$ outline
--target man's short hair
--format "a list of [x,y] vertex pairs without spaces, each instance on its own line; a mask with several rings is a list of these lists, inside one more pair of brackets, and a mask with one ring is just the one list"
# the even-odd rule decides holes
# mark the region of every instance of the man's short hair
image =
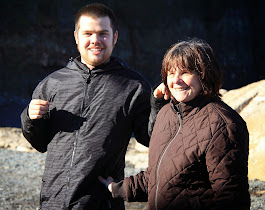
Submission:
[[117,21],[116,17],[114,13],[111,9],[104,5],[99,3],[92,3],[94,4],[89,4],[83,7],[76,13],[75,18],[75,30],[78,31],[79,27],[79,21],[82,15],[83,16],[89,16],[97,18],[100,17],[109,17],[110,21],[111,28],[112,28],[114,34],[117,30]]

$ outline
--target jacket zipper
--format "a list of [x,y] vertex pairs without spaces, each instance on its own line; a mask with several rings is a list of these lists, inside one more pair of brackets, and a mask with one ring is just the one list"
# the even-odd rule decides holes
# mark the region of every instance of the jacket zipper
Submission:
[[168,149],[171,144],[179,133],[180,130],[182,126],[182,121],[181,114],[179,110],[179,107],[178,110],[173,109],[177,114],[179,121],[179,126],[178,130],[174,136],[168,144],[162,154],[157,167],[156,174],[156,184],[155,201],[155,208],[156,210],[158,209],[157,205],[157,201],[159,182],[159,169],[164,156]]
[[[80,129],[78,129],[75,133],[75,140],[73,146],[72,159],[71,157],[70,168],[68,173],[67,182],[67,187],[66,191],[68,192],[70,183],[71,172],[72,166],[73,168],[74,157],[75,155],[77,142],[79,134]],[[83,112],[85,100],[88,88],[88,83],[90,83],[90,81],[91,73],[89,69],[89,75],[87,79],[86,80],[85,85],[85,89],[83,93],[83,98],[80,108],[80,117],[84,116],[83,115]],[[67,201],[65,198],[64,206],[65,210],[67,206]]]

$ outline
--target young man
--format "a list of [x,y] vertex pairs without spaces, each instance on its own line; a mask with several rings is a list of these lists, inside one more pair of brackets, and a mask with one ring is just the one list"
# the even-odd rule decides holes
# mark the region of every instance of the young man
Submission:
[[148,83],[141,75],[130,69],[117,58],[111,56],[114,47],[118,38],[115,16],[111,10],[102,4],[89,4],[77,12],[74,36],[81,56],[70,61],[66,67],[54,72],[41,81],[34,91],[31,102],[21,115],[23,134],[33,147],[42,153],[47,151],[47,155],[40,199],[40,209],[124,209],[123,201],[116,199],[112,199],[106,188],[99,182],[97,177],[102,174],[106,177],[111,176],[117,180],[124,179],[125,155],[130,138],[133,132],[138,142],[146,146],[149,146],[148,121],[150,110],[150,105],[149,101],[151,89]]

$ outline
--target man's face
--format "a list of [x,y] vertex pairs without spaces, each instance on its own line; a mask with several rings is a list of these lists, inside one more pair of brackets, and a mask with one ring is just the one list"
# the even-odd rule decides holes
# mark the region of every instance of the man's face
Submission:
[[117,30],[113,36],[113,31],[110,25],[110,21],[109,17],[101,17],[81,16],[79,23],[79,27],[78,31],[75,31],[74,34],[77,46],[81,56],[81,61],[85,64],[91,69],[95,67],[108,61],[109,60],[118,37],[118,33]]

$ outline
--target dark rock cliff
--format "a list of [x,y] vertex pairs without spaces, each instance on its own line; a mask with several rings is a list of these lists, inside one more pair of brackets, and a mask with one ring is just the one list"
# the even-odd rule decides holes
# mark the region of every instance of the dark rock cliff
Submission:
[[[225,0],[221,1],[215,0],[181,0],[177,1],[169,0],[156,0],[128,1],[106,0],[101,2],[113,8],[120,21],[119,38],[114,54],[120,57],[135,69],[139,71],[154,85],[160,81],[160,74],[161,62],[164,54],[171,44],[189,37],[197,37],[206,40],[213,48],[224,71],[224,89],[231,89],[238,88],[245,85],[265,78],[264,50],[265,24],[265,1],[259,0]],[[9,0],[1,3],[0,11],[1,15],[0,20],[0,91],[10,94],[14,94],[23,97],[29,97],[37,84],[43,77],[55,70],[64,66],[70,57],[78,56],[73,36],[74,24],[74,14],[81,6],[95,1],[71,0],[47,0],[43,1],[27,0],[23,1]]]

